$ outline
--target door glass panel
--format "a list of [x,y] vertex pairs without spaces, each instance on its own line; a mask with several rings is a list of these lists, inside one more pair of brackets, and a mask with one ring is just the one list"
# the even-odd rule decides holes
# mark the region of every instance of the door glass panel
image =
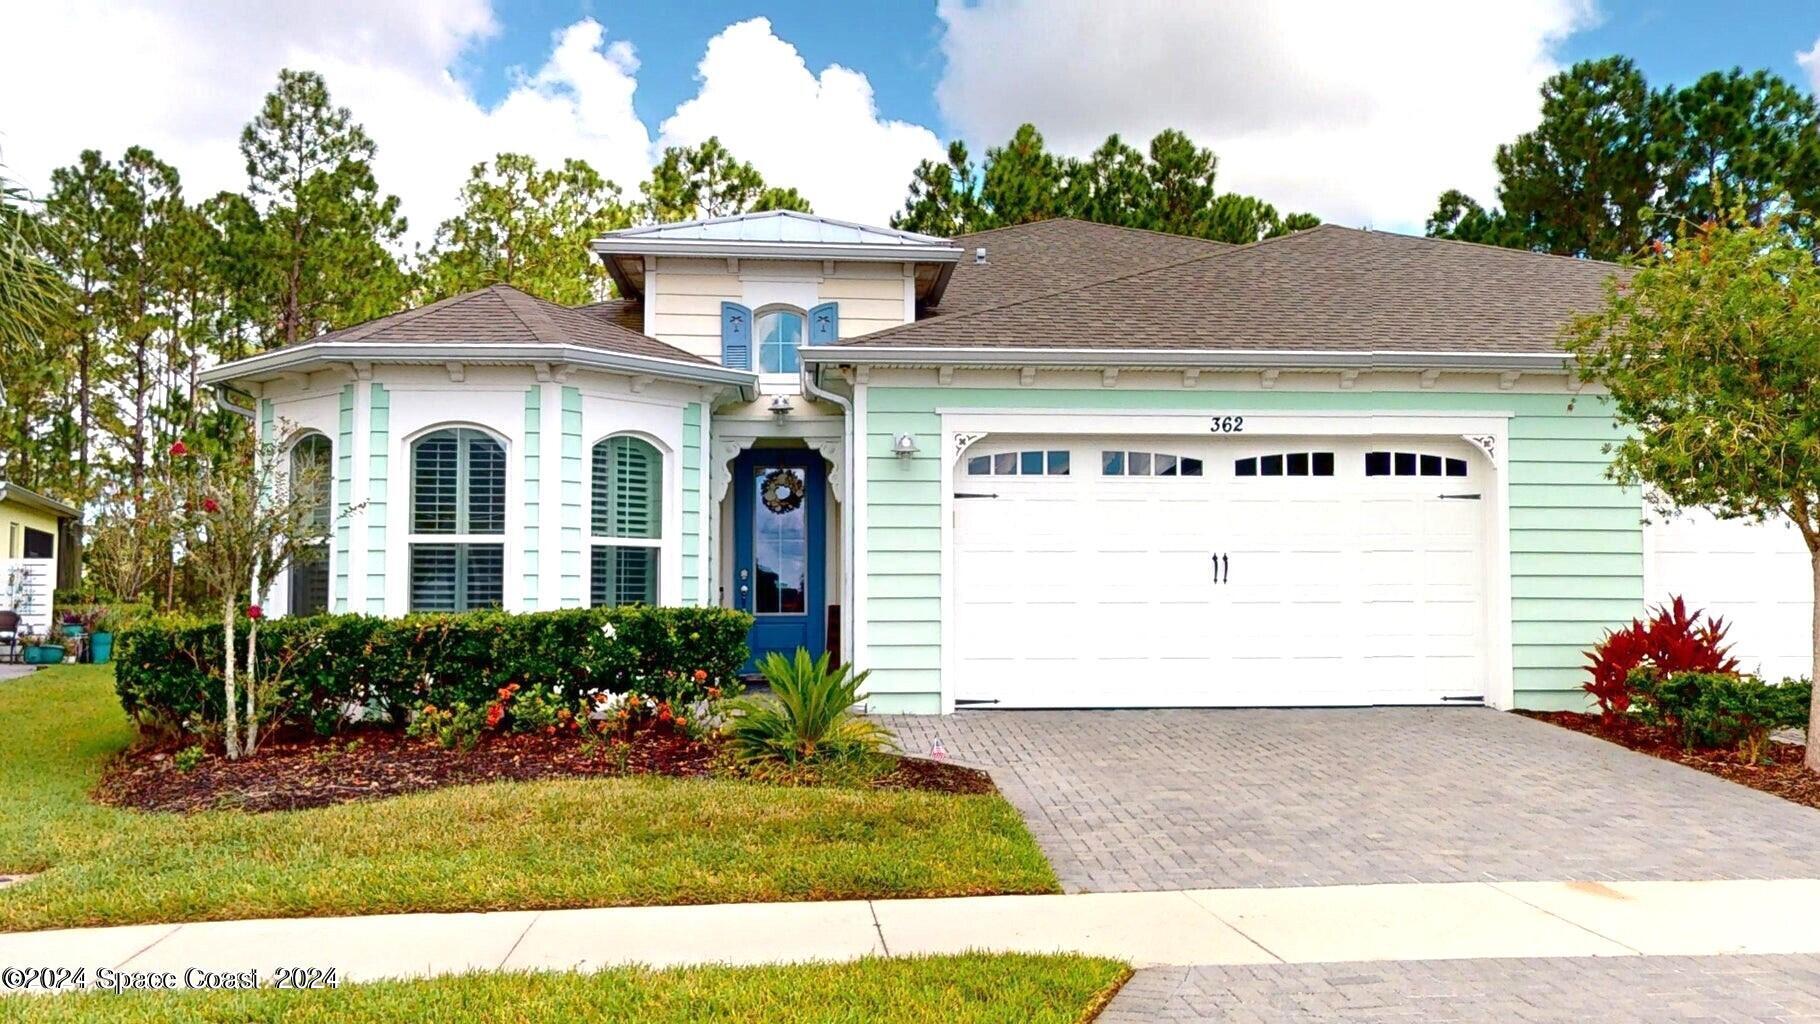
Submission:
[[753,509],[754,611],[758,614],[801,614],[805,613],[808,566],[808,530],[804,475],[800,470],[784,467],[755,467],[752,485],[756,490]]

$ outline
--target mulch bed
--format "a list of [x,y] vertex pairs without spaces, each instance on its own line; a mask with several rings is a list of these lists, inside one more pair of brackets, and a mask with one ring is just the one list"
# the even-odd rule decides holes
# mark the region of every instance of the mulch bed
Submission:
[[1733,750],[1684,750],[1665,730],[1631,719],[1622,719],[1608,728],[1597,715],[1570,712],[1543,712],[1521,711],[1517,713],[1603,739],[1642,753],[1681,764],[1820,810],[1820,775],[1804,767],[1805,745],[1776,742],[1769,744],[1768,763],[1757,765],[1742,764]]
[[[171,749],[143,749],[125,752],[110,765],[95,789],[95,798],[102,803],[139,810],[185,812],[226,808],[255,812],[298,810],[466,784],[629,775],[703,776],[715,771],[716,747],[680,736],[648,731],[635,735],[623,764],[604,742],[589,749],[573,738],[530,735],[489,736],[471,751],[454,751],[384,730],[365,730],[347,739],[266,743],[255,756],[232,762],[217,756],[208,757],[189,772],[178,771]],[[872,782],[876,788],[970,794],[995,792],[989,775],[959,766],[898,757],[896,766]]]

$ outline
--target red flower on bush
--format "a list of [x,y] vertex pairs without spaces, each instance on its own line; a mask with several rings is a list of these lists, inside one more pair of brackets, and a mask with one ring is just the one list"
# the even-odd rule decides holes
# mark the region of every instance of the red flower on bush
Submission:
[[249,605],[246,610],[246,618],[253,620],[260,620],[263,616],[262,606],[256,605]]
[[202,502],[201,506],[204,512],[212,514],[218,512],[220,507],[218,501],[212,497],[205,497]]
[[505,712],[505,707],[501,703],[496,703],[489,706],[486,722],[488,728],[497,728],[504,716]]
[[693,674],[694,680],[698,683],[706,682],[708,678],[708,673],[702,669],[696,669]]
[[1698,612],[1688,612],[1683,597],[1675,596],[1671,601],[1650,610],[1648,622],[1633,620],[1629,625],[1609,633],[1587,656],[1590,680],[1581,687],[1597,702],[1603,720],[1609,725],[1628,710],[1631,701],[1630,674],[1639,667],[1649,667],[1666,675],[1679,672],[1737,673],[1737,661],[1729,655],[1730,645],[1724,642],[1729,626],[1718,616],[1708,616],[1703,620]]
[[183,457],[188,455],[189,451],[186,444],[182,441],[178,440],[171,445],[169,449],[170,456],[175,457]]

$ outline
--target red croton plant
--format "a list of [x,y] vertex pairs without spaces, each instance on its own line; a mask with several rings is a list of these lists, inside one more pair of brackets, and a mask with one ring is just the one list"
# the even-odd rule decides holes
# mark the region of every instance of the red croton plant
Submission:
[[1603,722],[1609,725],[1629,709],[1631,697],[1628,678],[1635,669],[1648,666],[1666,675],[1679,672],[1736,673],[1738,664],[1725,640],[1729,626],[1721,618],[1688,611],[1683,598],[1678,596],[1651,610],[1647,621],[1634,620],[1623,628],[1610,632],[1587,656],[1590,679],[1582,688],[1597,701]]

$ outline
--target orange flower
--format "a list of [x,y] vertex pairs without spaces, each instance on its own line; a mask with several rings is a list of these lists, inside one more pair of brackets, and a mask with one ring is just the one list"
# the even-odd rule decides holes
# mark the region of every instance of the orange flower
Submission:
[[704,670],[698,669],[692,674],[696,682],[705,682],[708,678],[708,673]]
[[489,728],[496,728],[503,718],[505,711],[503,705],[495,704],[489,707],[486,721]]

